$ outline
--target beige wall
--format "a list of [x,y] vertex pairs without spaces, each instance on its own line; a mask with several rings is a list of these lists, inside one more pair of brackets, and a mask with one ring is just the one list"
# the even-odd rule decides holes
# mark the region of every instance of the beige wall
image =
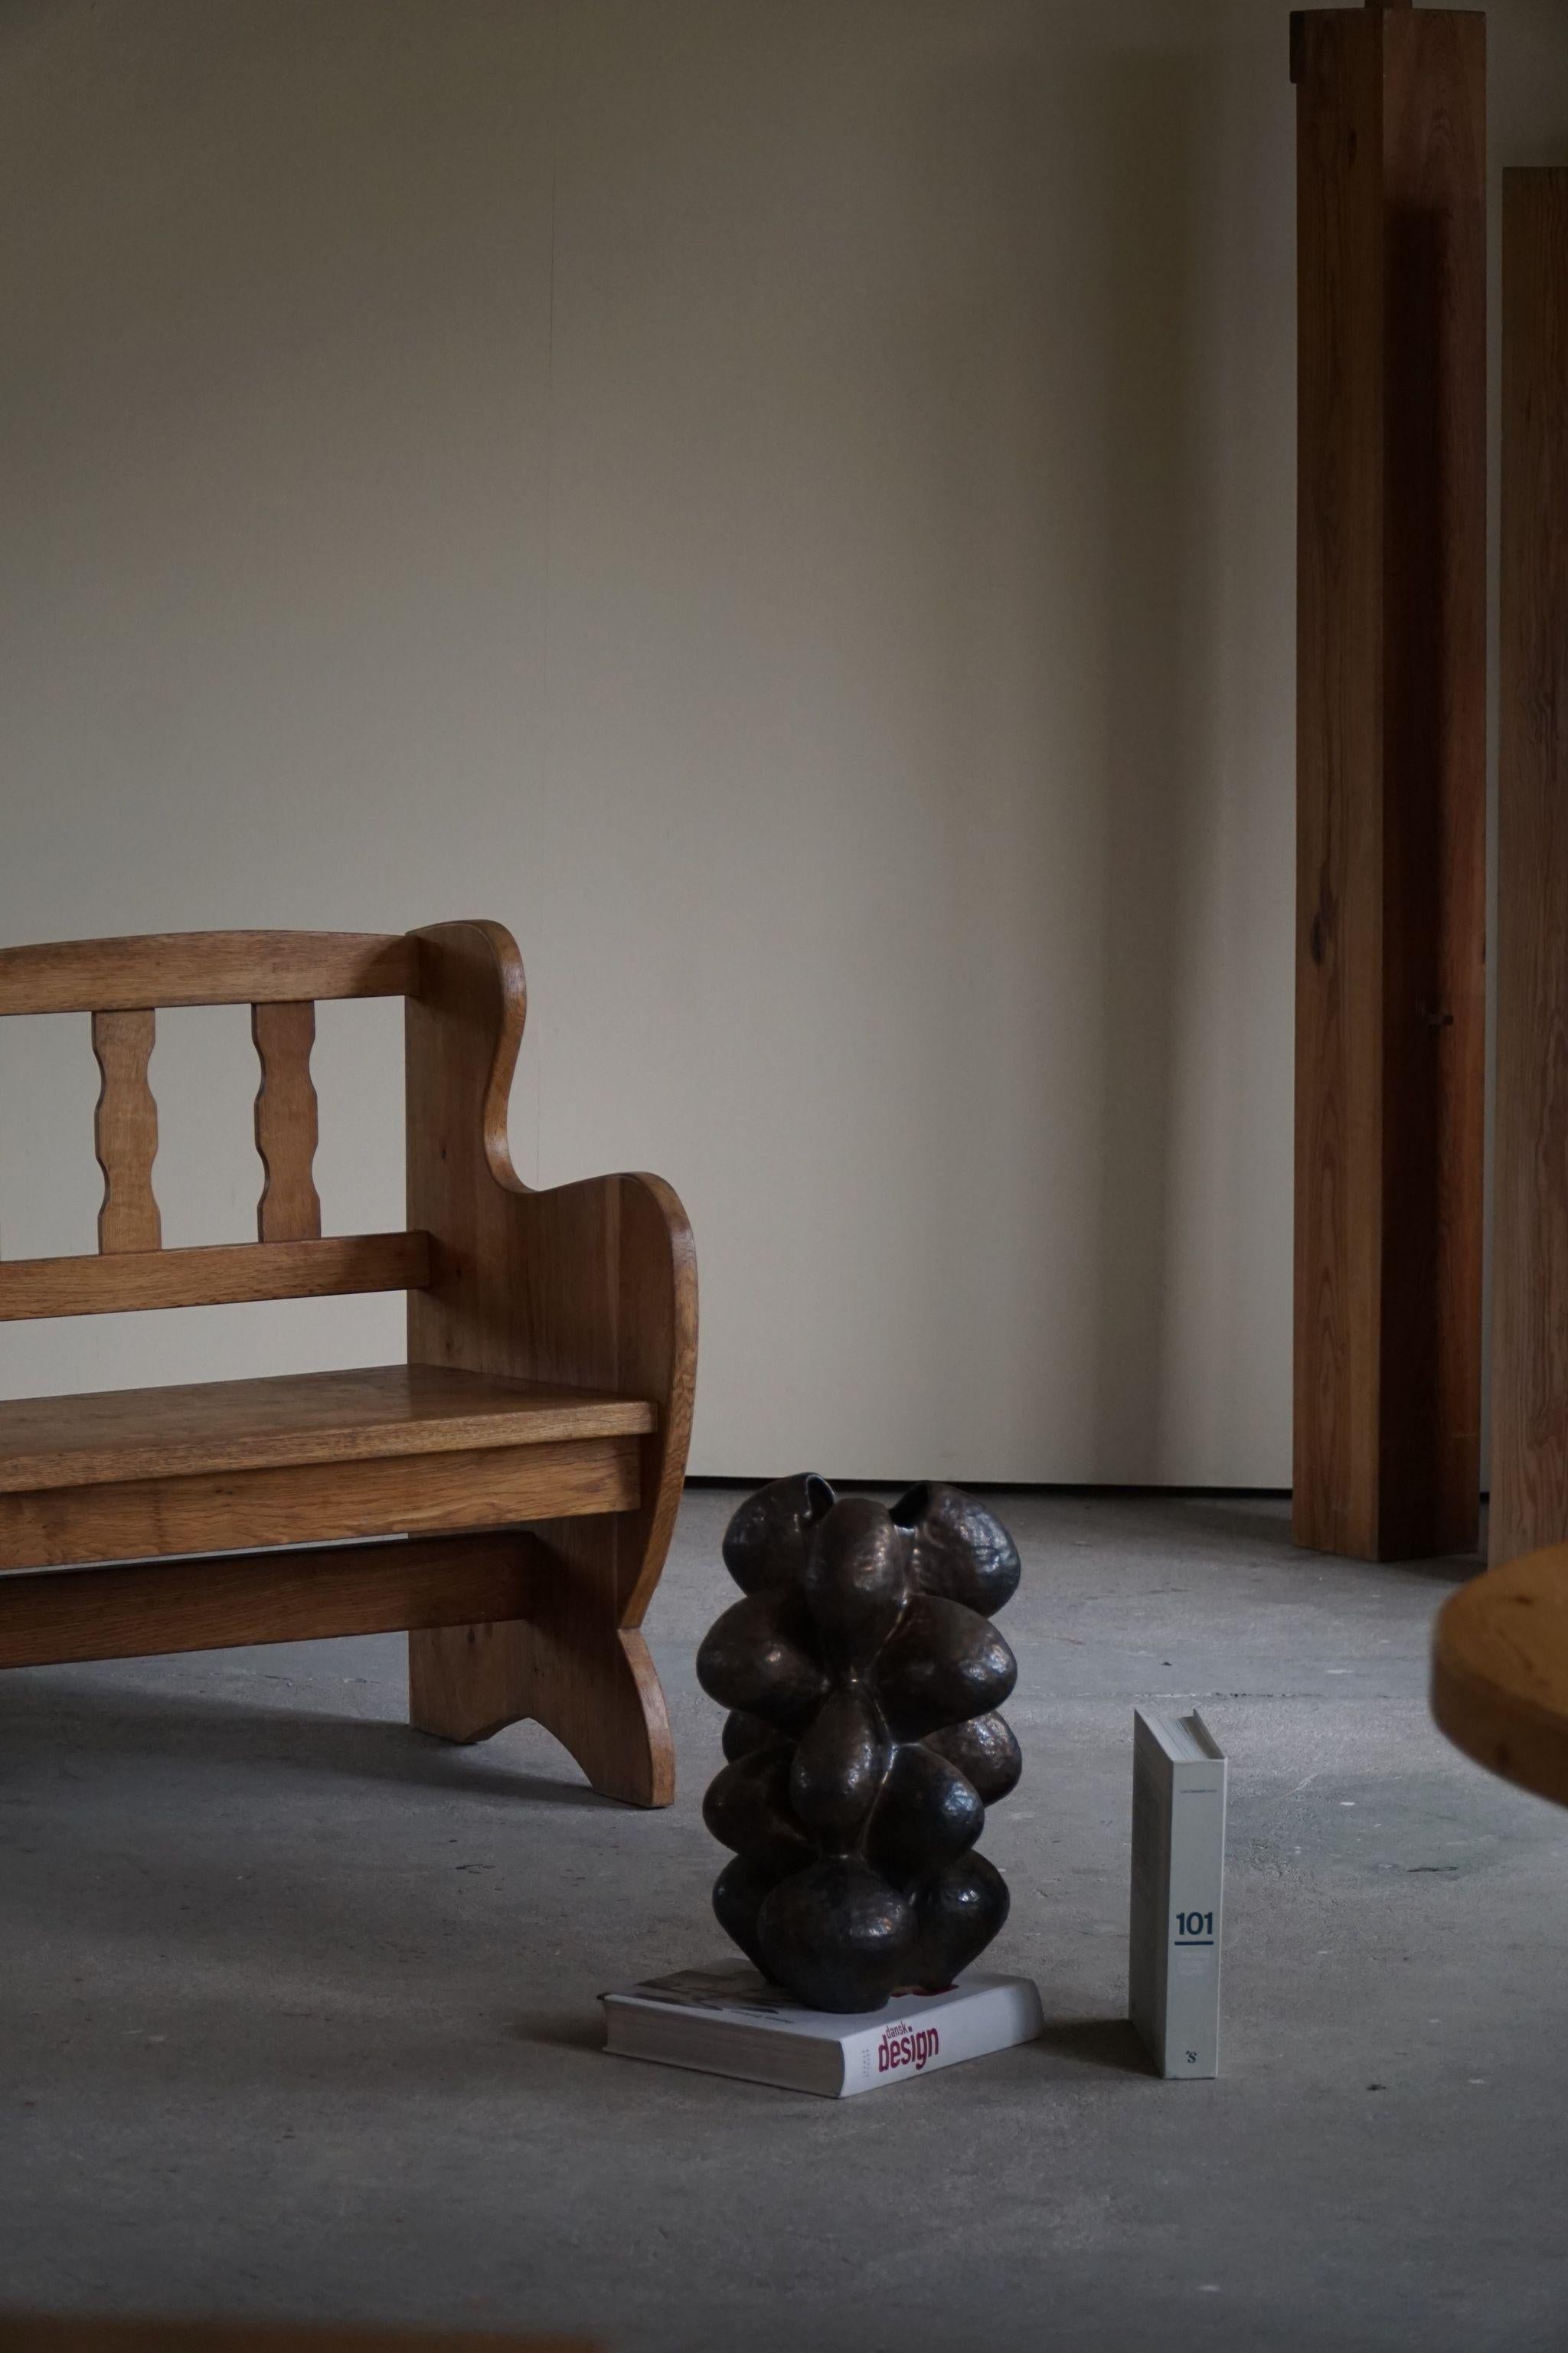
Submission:
[[[243,923],[384,927],[487,912],[518,932],[534,1004],[511,1119],[519,1166],[542,1183],[626,1164],[658,1166],[684,1192],[700,1237],[706,1328],[695,1469],[1005,1479],[1282,1482],[1289,1475],[1293,223],[1285,7],[1245,0],[0,0],[1,938]],[[5,1389],[360,1361],[395,1351],[398,1307],[367,1301],[0,1333]],[[0,1023],[0,1250],[88,1247],[97,1192],[86,1023]],[[170,1016],[156,1057],[168,1240],[243,1234],[255,1196],[244,1015]],[[398,1220],[395,1036],[385,1007],[322,1014],[323,1198],[339,1229]],[[1568,42],[1558,5],[1493,9],[1494,162],[1558,157],[1568,124]]]

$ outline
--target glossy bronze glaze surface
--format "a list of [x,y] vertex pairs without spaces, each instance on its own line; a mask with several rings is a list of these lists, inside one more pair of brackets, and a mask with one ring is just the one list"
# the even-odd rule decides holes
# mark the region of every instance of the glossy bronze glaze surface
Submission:
[[707,1792],[703,1814],[710,1832],[734,1853],[713,1891],[719,1923],[761,1970],[809,2007],[845,2013],[877,2009],[896,1992],[940,1990],[977,1957],[1006,1920],[1008,1892],[997,1870],[974,1851],[987,1808],[1016,1787],[1023,1765],[1016,1740],[997,1711],[1016,1682],[1014,1654],[988,1621],[1016,1589],[1021,1564],[1005,1527],[973,1498],[937,1483],[912,1487],[889,1511],[863,1495],[837,1499],[823,1479],[805,1473],[763,1487],[736,1511],[724,1538],[724,1561],[744,1596],[712,1626],[698,1654],[701,1687],[730,1712],[722,1736],[726,1764]]

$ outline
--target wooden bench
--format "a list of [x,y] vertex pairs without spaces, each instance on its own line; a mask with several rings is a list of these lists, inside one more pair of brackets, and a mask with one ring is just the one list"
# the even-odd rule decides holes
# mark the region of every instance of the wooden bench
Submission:
[[[515,1176],[507,1142],[507,1104],[526,1008],[516,944],[498,924],[460,922],[399,935],[222,932],[38,945],[0,950],[0,1015],[89,1012],[102,1081],[95,1132],[104,1186],[97,1255],[0,1261],[0,1321],[401,1289],[408,1293],[408,1362],[385,1367],[0,1403],[0,1667],[409,1629],[411,1720],[425,1732],[469,1742],[531,1716],[557,1735],[601,1792],[647,1806],[670,1801],[674,1757],[662,1694],[639,1629],[668,1546],[688,1451],[696,1349],[696,1275],[690,1232],[678,1198],[658,1178],[626,1174],[531,1192]],[[158,1128],[148,1073],[157,1007],[248,1003],[261,1073],[254,1122],[264,1176],[256,1242],[164,1250],[152,1177]],[[407,1230],[323,1237],[312,1171],[318,1116],[310,1067],[316,999],[405,998]]]

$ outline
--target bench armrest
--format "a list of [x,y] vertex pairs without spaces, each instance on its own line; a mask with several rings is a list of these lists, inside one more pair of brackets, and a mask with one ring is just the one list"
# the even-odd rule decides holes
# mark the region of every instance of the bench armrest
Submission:
[[500,925],[477,922],[438,925],[416,933],[420,989],[406,1004],[408,1223],[431,1236],[430,1283],[409,1296],[409,1359],[521,1378],[607,1389],[655,1402],[659,1427],[643,1444],[643,1503],[617,1544],[619,1624],[635,1628],[661,1570],[679,1503],[689,1440],[697,1346],[696,1262],[690,1229],[677,1194],[660,1178],[638,1173],[601,1176],[535,1192],[523,1185],[511,1163],[506,1113],[526,1008],[521,962],[511,936]]

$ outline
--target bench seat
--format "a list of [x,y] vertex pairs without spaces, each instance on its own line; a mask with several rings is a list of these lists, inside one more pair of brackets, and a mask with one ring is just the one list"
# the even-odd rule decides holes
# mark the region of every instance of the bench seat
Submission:
[[637,1507],[639,1441],[658,1429],[657,1407],[636,1398],[419,1364],[0,1402],[0,1568],[42,1567],[445,1528],[473,1528]]

